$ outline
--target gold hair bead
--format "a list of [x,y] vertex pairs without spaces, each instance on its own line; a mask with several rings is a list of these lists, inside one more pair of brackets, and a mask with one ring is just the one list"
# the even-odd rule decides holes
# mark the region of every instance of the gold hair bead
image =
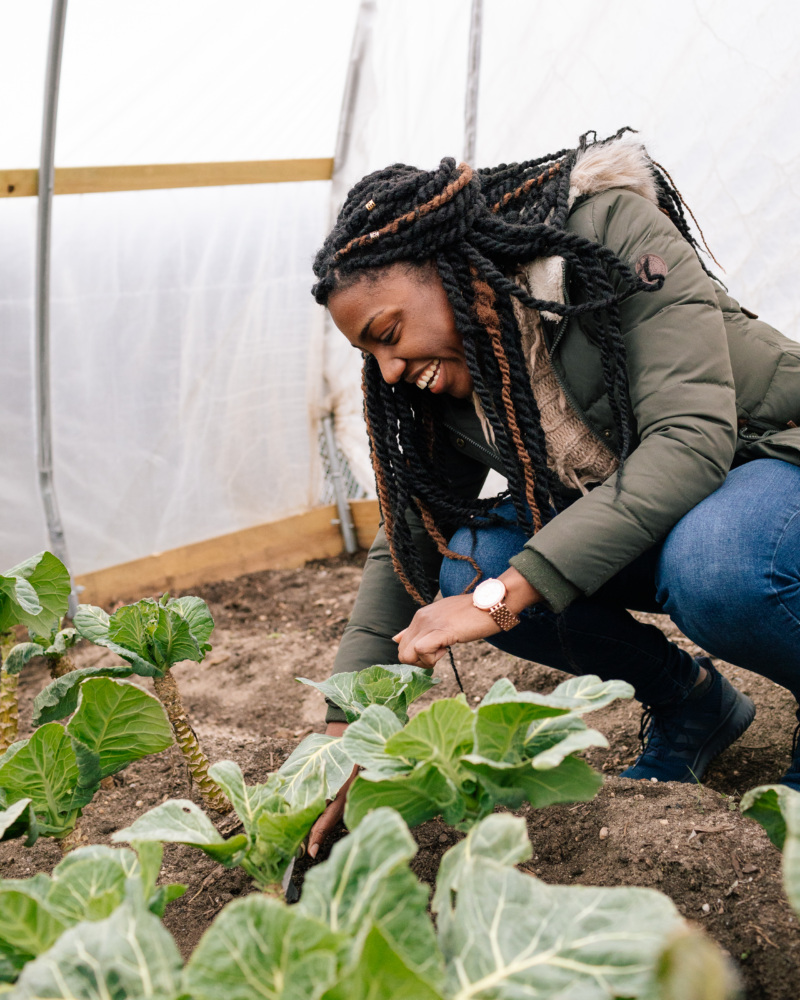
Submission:
[[369,235],[370,240],[374,240],[379,237],[380,233],[377,229],[376,231],[372,231]]
[[375,201],[371,199],[371,200],[367,202],[365,207],[369,211],[371,211],[375,209],[376,205]]

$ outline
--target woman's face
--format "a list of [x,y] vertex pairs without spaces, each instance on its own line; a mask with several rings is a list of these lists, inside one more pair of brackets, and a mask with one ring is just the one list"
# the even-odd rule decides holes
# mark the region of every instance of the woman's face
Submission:
[[462,339],[456,329],[453,312],[440,278],[434,266],[411,272],[400,264],[384,268],[377,279],[366,277],[330,295],[328,305],[333,321],[354,347],[375,357],[385,381],[393,385],[401,380],[415,384],[423,391],[448,394],[458,398],[468,398],[473,392],[472,379],[466,363]]

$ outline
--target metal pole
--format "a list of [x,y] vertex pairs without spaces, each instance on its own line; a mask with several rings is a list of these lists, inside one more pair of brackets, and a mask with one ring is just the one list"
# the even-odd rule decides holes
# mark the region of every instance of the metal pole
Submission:
[[347,553],[352,554],[357,551],[358,545],[355,530],[352,522],[347,493],[338,458],[338,452],[333,429],[333,420],[331,415],[327,415],[322,418],[322,425],[327,449],[332,481],[339,517],[339,523],[342,532]]
[[464,162],[472,165],[475,160],[481,47],[483,0],[472,0],[470,23],[468,60],[465,105]]
[[[330,209],[330,224],[335,220],[347,190],[342,168],[346,162],[352,134],[353,121],[361,83],[362,69],[376,17],[376,0],[361,0],[357,16],[343,96],[334,154],[334,165]],[[322,416],[322,426],[328,454],[332,481],[339,516],[338,520],[346,550],[350,555],[357,551],[358,545],[348,500],[346,486],[341,472],[334,430],[334,413]],[[326,314],[324,332],[326,336],[331,336],[331,318]]]
[[[68,566],[67,549],[54,486],[52,448],[52,423],[50,381],[50,263],[52,204],[54,185],[54,155],[57,109],[67,0],[53,0],[46,72],[44,109],[38,187],[35,304],[36,339],[35,343],[36,375],[37,459],[40,486],[51,551]],[[73,586],[70,598],[69,615],[73,615],[77,607],[77,597]]]
[[346,194],[346,187],[342,169],[346,163],[351,139],[356,106],[362,82],[362,71],[367,49],[371,43],[375,20],[377,16],[376,0],[361,0],[357,16],[344,89],[334,154],[333,179],[331,205],[331,224],[334,222]]

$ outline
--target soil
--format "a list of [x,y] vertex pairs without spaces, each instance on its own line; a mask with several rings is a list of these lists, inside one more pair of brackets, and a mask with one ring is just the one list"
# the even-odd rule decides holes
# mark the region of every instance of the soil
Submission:
[[[686,918],[697,923],[726,949],[739,967],[749,996],[758,1000],[795,1000],[800,969],[800,933],[781,886],[781,858],[759,826],[739,815],[738,802],[748,787],[777,780],[789,763],[795,704],[788,692],[764,678],[722,663],[721,670],[757,703],[758,716],[743,737],[713,763],[703,786],[633,781],[616,776],[637,754],[640,711],[636,703],[620,702],[592,715],[592,726],[606,734],[610,748],[589,750],[587,760],[607,777],[603,788],[592,802],[525,811],[534,857],[523,868],[550,883],[608,886],[628,885],[652,887],[667,894]],[[316,691],[294,681],[298,675],[321,681],[327,676],[360,579],[363,555],[311,563],[300,569],[262,572],[194,590],[208,602],[216,622],[212,651],[201,665],[185,662],[174,669],[189,717],[210,759],[235,759],[249,782],[263,781],[310,731],[323,731],[324,701]],[[197,798],[176,747],[130,766],[99,792],[85,811],[80,828],[87,843],[103,843],[147,809],[168,798]],[[177,845],[165,845],[162,881],[187,883],[188,893],[169,907],[164,921],[187,957],[217,912],[234,897],[254,891],[250,879],[240,870],[227,871],[197,851]],[[518,688],[547,692],[567,676],[498,651],[482,642],[456,648],[455,660],[470,702],[477,702],[496,679],[507,675]],[[43,838],[28,850],[17,841],[0,844],[0,876],[17,878],[52,869],[62,856],[57,842]],[[414,832],[420,848],[412,867],[420,879],[432,886],[442,854],[462,836],[439,821],[428,822]],[[32,698],[49,680],[43,661],[33,661],[20,678],[21,736],[28,735]],[[694,653],[701,652],[664,616],[640,615]],[[443,682],[419,703],[458,692],[446,659],[436,670]],[[75,652],[80,667],[118,659],[88,644]],[[301,890],[303,873],[311,862],[307,858],[297,864],[293,881]],[[235,818],[217,817],[223,834],[232,830]],[[133,678],[147,688],[149,680]]]

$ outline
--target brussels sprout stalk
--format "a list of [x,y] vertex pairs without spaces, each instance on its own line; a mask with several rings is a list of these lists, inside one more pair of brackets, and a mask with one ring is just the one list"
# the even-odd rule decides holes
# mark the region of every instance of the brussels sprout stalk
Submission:
[[198,739],[186,716],[177,683],[173,675],[169,671],[160,677],[153,676],[154,690],[165,709],[179,747],[185,758],[192,778],[196,784],[206,805],[210,808],[222,813],[229,812],[232,806],[217,784],[209,777],[208,770],[210,763],[200,746]]
[[4,664],[0,668],[0,753],[4,752],[18,737],[18,700],[17,696],[18,680],[17,675],[9,674],[4,665],[8,653],[15,642],[13,634],[6,632],[0,638],[0,661]]

